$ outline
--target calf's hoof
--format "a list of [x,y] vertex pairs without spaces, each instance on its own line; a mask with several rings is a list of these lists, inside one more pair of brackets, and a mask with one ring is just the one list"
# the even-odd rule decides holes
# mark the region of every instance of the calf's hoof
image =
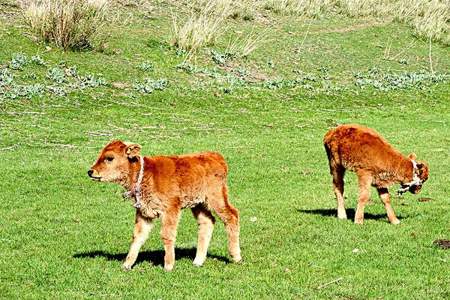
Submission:
[[390,223],[394,225],[399,225],[401,223],[399,219],[395,218],[395,219],[390,220]]
[[196,257],[193,262],[193,265],[197,267],[202,267],[204,263],[205,259],[200,259]]
[[347,216],[345,212],[343,213],[338,213],[338,219],[342,219],[343,220],[347,219]]
[[359,225],[363,225],[364,220],[362,219],[356,219],[355,217],[354,223]]
[[173,270],[174,266],[173,264],[165,264],[164,266],[164,270],[167,272],[169,272]]
[[232,256],[232,259],[234,263],[238,263],[242,262],[242,258],[240,254]]
[[345,208],[339,208],[337,209],[338,213],[338,219],[347,219],[347,211],[346,213]]
[[122,270],[125,271],[130,271],[132,269],[132,265],[130,265],[126,263],[125,262],[122,266]]

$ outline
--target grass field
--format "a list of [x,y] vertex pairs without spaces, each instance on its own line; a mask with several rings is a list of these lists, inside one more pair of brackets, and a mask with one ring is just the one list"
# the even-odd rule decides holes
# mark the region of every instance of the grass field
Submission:
[[[305,19],[268,13],[264,20],[228,20],[228,31],[214,45],[203,50],[192,60],[183,64],[184,58],[169,44],[171,20],[164,1],[156,1],[149,17],[138,5],[120,9],[128,21],[111,24],[108,44],[104,51],[63,52],[50,45],[35,43],[8,1],[0,1],[0,69],[13,75],[13,81],[0,94],[0,204],[0,298],[42,298],[245,299],[450,299],[450,253],[433,245],[435,239],[450,239],[450,224],[448,168],[450,161],[450,48],[440,43],[429,41],[416,38],[408,26],[377,19],[355,19],[336,16],[316,19]],[[206,264],[200,269],[191,265],[195,254],[197,226],[189,210],[184,212],[178,231],[175,269],[170,274],[163,270],[163,247],[157,226],[142,249],[136,265],[130,272],[122,271],[121,266],[129,247],[134,219],[132,204],[121,200],[121,187],[91,182],[85,174],[104,144],[115,138],[141,143],[144,155],[177,154],[207,150],[221,151],[229,163],[230,200],[240,211],[243,264],[231,264],[228,259],[224,226],[217,221]],[[334,125],[352,122],[373,127],[405,154],[413,152],[430,164],[430,178],[419,195],[405,194],[402,198],[394,197],[393,206],[402,223],[398,227],[389,224],[383,207],[374,190],[363,227],[336,218],[336,206],[322,140],[324,133]],[[250,32],[265,34],[259,47],[246,59],[224,59],[229,39]],[[356,177],[350,173],[346,178],[346,204],[349,215],[353,216],[357,196]],[[151,82],[152,92],[145,88],[144,78],[167,81]],[[22,70],[13,70],[11,61],[14,56]],[[0,90],[9,77],[0,72]],[[26,56],[28,63],[19,64],[18,52]],[[419,202],[420,197],[432,198],[427,202]],[[69,72],[75,65],[78,76]]]

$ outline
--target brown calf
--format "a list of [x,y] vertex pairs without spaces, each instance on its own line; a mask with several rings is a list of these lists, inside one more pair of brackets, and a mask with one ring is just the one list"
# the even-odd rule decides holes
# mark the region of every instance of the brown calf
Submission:
[[347,219],[344,203],[344,174],[347,169],[357,173],[359,185],[359,197],[354,222],[362,225],[364,218],[364,208],[370,197],[370,186],[377,188],[378,193],[385,206],[389,221],[393,224],[399,224],[400,222],[392,209],[388,187],[396,183],[400,183],[402,187],[398,192],[402,193],[408,190],[415,194],[420,192],[422,185],[428,178],[429,173],[428,166],[423,162],[416,162],[416,154],[410,154],[407,158],[394,148],[374,130],[358,125],[342,125],[328,131],[324,137],[324,144],[328,157],[331,174],[333,178],[333,186],[337,201],[338,218]]
[[126,270],[131,269],[137,258],[140,248],[146,240],[156,218],[161,218],[161,236],[165,248],[164,265],[165,270],[169,271],[173,269],[175,261],[175,242],[181,209],[189,207],[197,220],[199,228],[197,249],[194,265],[201,266],[205,260],[215,221],[211,211],[215,211],[225,224],[228,236],[228,246],[229,252],[235,262],[241,261],[239,242],[239,212],[228,200],[227,185],[226,181],[228,168],[224,159],[219,153],[209,152],[189,155],[144,157],[140,156],[141,145],[114,141],[105,146],[95,163],[87,173],[91,178],[98,181],[119,183],[128,191],[126,195],[131,197],[135,200],[136,215],[133,239],[129,252],[123,265]]

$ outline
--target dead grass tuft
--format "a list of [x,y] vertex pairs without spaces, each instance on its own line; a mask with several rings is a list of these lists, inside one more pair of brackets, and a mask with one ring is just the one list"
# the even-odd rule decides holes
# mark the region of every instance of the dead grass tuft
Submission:
[[397,19],[410,25],[418,36],[434,40],[441,41],[445,44],[450,44],[450,2],[447,0],[402,0],[396,5],[398,5],[394,11]]
[[94,40],[105,23],[107,7],[107,0],[32,0],[24,2],[24,16],[26,21],[37,37],[46,42],[52,42],[57,46],[64,49],[81,49],[92,48]]
[[351,17],[377,17],[390,18],[407,24],[413,28],[417,36],[439,41],[441,41],[446,44],[450,44],[450,4],[448,0],[264,0],[263,7],[280,14],[293,14],[301,16],[314,17],[319,17],[325,14],[336,14],[345,15]]
[[173,16],[173,38],[172,43],[178,48],[190,53],[194,53],[203,46],[214,44],[215,40],[224,32],[224,25],[225,21],[230,15],[232,11],[232,0],[200,0],[191,7],[189,15],[182,23],[177,16]]

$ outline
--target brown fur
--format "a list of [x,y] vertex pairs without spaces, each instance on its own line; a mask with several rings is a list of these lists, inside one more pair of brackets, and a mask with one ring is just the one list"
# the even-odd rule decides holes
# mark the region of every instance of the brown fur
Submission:
[[[135,262],[140,248],[147,238],[155,218],[161,218],[161,236],[165,249],[164,266],[167,271],[172,270],[175,262],[174,248],[180,214],[182,208],[190,207],[199,227],[197,254],[194,260],[194,265],[201,266],[205,260],[215,221],[211,211],[215,212],[225,224],[228,235],[228,248],[233,260],[237,262],[241,260],[239,242],[239,214],[237,209],[229,202],[226,182],[228,169],[225,160],[219,153],[208,152],[188,155],[144,157],[144,175],[142,183],[142,207],[136,210],[136,218],[132,244],[128,255],[124,263],[124,269],[130,269]],[[139,154],[141,147],[136,144],[113,141],[104,147],[95,163],[88,172],[89,176],[98,181],[118,183],[128,190],[134,190],[140,168]]]
[[[394,148],[382,137],[375,131],[369,128],[358,125],[341,125],[339,127],[329,130],[324,137],[324,144],[329,160],[330,172],[333,178],[333,186],[338,205],[338,218],[347,219],[344,203],[344,175],[346,170],[355,171],[358,177],[359,187],[359,196],[357,209],[355,215],[355,223],[362,224],[364,217],[364,208],[370,197],[370,186],[374,186],[377,190],[381,199],[384,203],[389,221],[394,224],[400,223],[394,212],[390,203],[390,197],[388,188],[395,183],[405,184],[409,182],[413,179],[413,165],[411,160],[416,160],[416,155],[410,154],[407,158]],[[419,178],[424,182],[428,179],[428,166],[422,162],[418,162],[417,165]],[[410,188],[411,193],[420,193],[421,185],[415,185]]]

